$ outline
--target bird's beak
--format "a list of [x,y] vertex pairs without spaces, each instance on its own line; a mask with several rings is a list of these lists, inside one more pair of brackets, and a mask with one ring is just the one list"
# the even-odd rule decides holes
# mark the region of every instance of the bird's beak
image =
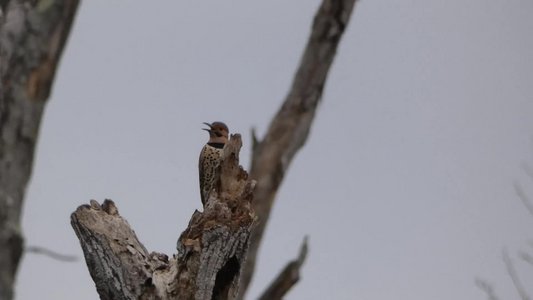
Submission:
[[209,132],[211,132],[212,126],[211,124],[204,122],[202,123],[209,127],[209,129],[203,128],[201,129]]

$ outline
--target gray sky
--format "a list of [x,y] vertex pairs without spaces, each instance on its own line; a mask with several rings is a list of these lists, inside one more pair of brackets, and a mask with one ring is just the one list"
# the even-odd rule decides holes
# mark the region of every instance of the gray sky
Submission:
[[[518,299],[501,260],[501,249],[508,246],[525,284],[532,287],[533,269],[517,260],[516,251],[530,249],[527,242],[533,238],[533,220],[514,193],[513,182],[521,182],[533,200],[533,183],[520,167],[525,161],[533,166],[533,2],[527,0],[363,1],[358,4],[333,66],[309,141],[297,156],[278,196],[263,244],[254,284],[248,295],[253,300],[289,260],[296,256],[303,235],[310,234],[310,251],[300,282],[288,295],[287,299],[486,299],[485,295],[473,284],[476,276],[492,281],[501,299]],[[248,167],[251,126],[262,134],[285,95],[309,32],[311,20],[319,0],[157,2],[90,0],[81,5],[43,121],[36,162],[24,212],[24,229],[28,243],[82,256],[81,248],[69,223],[70,212],[90,199],[112,198],[148,250],[175,253],[176,240],[200,202],[197,178],[197,156],[207,137],[201,122],[220,120],[244,135],[243,166]],[[39,255],[26,255],[19,271],[17,299],[98,299],[84,261],[64,264]]]

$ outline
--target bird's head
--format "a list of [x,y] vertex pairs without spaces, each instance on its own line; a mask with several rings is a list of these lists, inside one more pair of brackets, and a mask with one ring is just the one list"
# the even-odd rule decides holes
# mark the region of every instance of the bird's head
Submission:
[[227,126],[222,122],[217,121],[210,124],[205,122],[203,124],[207,125],[210,129],[203,128],[203,130],[206,130],[209,134],[209,143],[224,143],[224,144],[228,141],[229,131]]

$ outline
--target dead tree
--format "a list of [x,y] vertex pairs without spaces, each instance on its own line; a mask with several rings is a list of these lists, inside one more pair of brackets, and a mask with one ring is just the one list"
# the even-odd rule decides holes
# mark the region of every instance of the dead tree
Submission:
[[225,146],[223,160],[220,167],[220,177],[215,188],[211,193],[203,212],[195,211],[186,230],[180,236],[177,243],[178,253],[171,258],[163,254],[148,251],[139,241],[127,222],[119,215],[117,207],[108,199],[101,205],[93,200],[87,205],[80,206],[71,216],[71,223],[80,241],[89,270],[101,299],[235,299],[238,290],[241,267],[244,262],[249,243],[249,237],[255,217],[251,204],[255,182],[248,178],[248,174],[239,166],[239,152],[242,145],[240,135],[232,135],[229,143]]
[[[348,23],[356,0],[323,0],[315,17],[310,37],[288,96],[271,123],[268,132],[261,142],[253,135],[253,152],[250,178],[257,180],[252,202],[252,182],[238,166],[238,160],[226,160],[233,155],[238,158],[240,139],[233,138],[225,150],[225,158],[221,169],[229,168],[240,172],[221,173],[219,186],[214,190],[203,213],[195,212],[187,228],[178,239],[178,254],[169,259],[165,254],[149,253],[139,241],[112,201],[106,201],[101,205],[94,201],[87,205],[80,206],[71,216],[72,224],[80,240],[91,276],[95,282],[101,299],[228,299],[243,298],[253,274],[257,252],[268,220],[275,195],[294,156],[306,141],[339,43]],[[299,270],[306,256],[308,244],[304,241],[298,258],[289,263],[263,294],[260,299],[280,299],[299,280]],[[257,218],[256,227],[251,228]]]
[[[195,212],[187,228],[178,240],[178,254],[169,260],[166,255],[148,252],[138,240],[126,221],[120,216],[113,202],[107,201],[100,205],[95,201],[80,207],[72,215],[72,224],[80,240],[91,275],[96,284],[101,299],[227,299],[242,298],[251,280],[261,239],[267,223],[276,193],[293,158],[306,141],[339,43],[351,16],[355,0],[324,0],[315,17],[310,37],[288,96],[272,122],[263,140],[259,141],[254,134],[251,176],[258,183],[253,195],[255,200],[251,202],[252,183],[245,172],[238,168],[238,161],[224,160],[221,167],[240,171],[236,173],[222,173],[219,184],[213,193],[203,213]],[[299,271],[307,252],[307,242],[303,243],[298,259],[290,262],[264,293],[260,299],[281,299],[299,278]],[[238,157],[239,144],[225,149],[225,157]],[[256,217],[258,221],[252,232],[252,225]],[[223,192],[235,188],[234,192]]]
[[0,246],[0,300],[13,299],[13,285],[19,262],[24,249],[20,221],[26,186],[31,175],[33,156],[44,106],[49,96],[56,69],[70,29],[78,4],[78,0],[58,0],[42,1],[16,0],[1,0],[0,5]]
[[[253,204],[259,221],[250,238],[251,225],[255,217],[250,206],[252,182],[241,171],[221,178],[220,186],[203,213],[195,213],[187,229],[179,238],[177,256],[169,260],[162,254],[148,253],[135,236],[112,202],[108,201],[100,205],[96,202],[80,207],[72,216],[72,223],[81,241],[89,268],[96,282],[102,299],[162,298],[167,297],[192,298],[203,299],[208,298],[219,299],[234,298],[241,277],[241,296],[246,289],[252,276],[258,248],[268,219],[275,194],[293,157],[306,141],[337,46],[349,20],[355,0],[324,0],[315,18],[311,35],[290,92],[284,104],[272,122],[264,140],[254,142],[251,177],[259,181]],[[11,299],[13,282],[23,247],[23,239],[20,230],[20,218],[25,188],[29,179],[42,111],[49,95],[56,69],[78,5],[78,0],[31,1],[27,0],[0,0],[0,245],[0,299]],[[303,262],[307,247],[304,243],[300,257],[290,264],[273,283],[265,294],[281,297],[299,277],[295,275]],[[245,254],[250,241],[250,252]],[[247,263],[242,267],[246,255]]]

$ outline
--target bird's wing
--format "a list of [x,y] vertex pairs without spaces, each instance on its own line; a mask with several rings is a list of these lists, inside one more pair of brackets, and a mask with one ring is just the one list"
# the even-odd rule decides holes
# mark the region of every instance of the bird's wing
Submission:
[[201,201],[204,206],[205,204],[204,193],[203,188],[205,183],[204,180],[204,160],[205,156],[204,153],[206,149],[206,147],[204,146],[200,154],[199,161],[199,177],[200,189]]

